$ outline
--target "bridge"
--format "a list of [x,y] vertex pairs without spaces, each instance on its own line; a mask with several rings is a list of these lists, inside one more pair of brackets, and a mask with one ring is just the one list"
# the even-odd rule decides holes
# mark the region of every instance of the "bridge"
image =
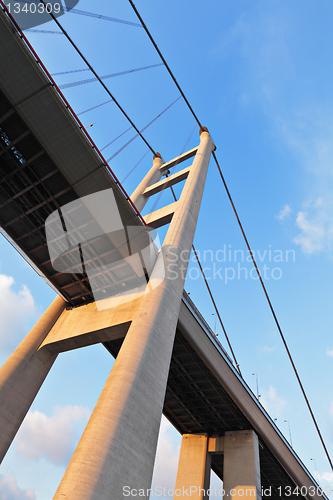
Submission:
[[[81,200],[105,190],[112,190],[123,225],[144,232],[147,224],[155,228],[170,224],[162,249],[165,266],[171,263],[170,248],[175,248],[177,256],[191,248],[206,172],[214,145],[206,128],[202,129],[199,146],[166,163],[156,154],[151,169],[131,197],[127,195],[68,103],[22,33],[2,7],[0,14],[0,215],[1,232],[58,294],[57,298],[0,370],[0,455],[4,457],[37,393],[58,355],[65,351],[101,342],[117,360],[71,462],[54,498],[91,499],[123,498],[122,489],[125,484],[146,490],[150,487],[160,420],[162,412],[183,436],[176,487],[180,489],[195,486],[208,489],[210,468],[222,479],[226,493],[234,489],[236,497],[253,496],[253,491],[242,495],[241,488],[254,488],[256,498],[297,498],[298,494],[284,495],[289,487],[294,493],[297,486],[305,499],[319,498],[316,482],[240,375],[237,369],[197,308],[183,289],[184,276],[179,273],[176,280],[168,282],[168,270],[163,282],[146,293],[133,294],[135,265],[127,260],[111,269],[112,273],[99,272],[100,268],[118,262],[122,255],[120,236],[83,238],[84,226],[97,224],[94,218],[78,223],[73,212],[82,210]],[[62,249],[63,268],[59,271],[51,257],[44,222],[55,213],[64,213],[64,206],[71,206],[71,219],[82,245]],[[149,197],[182,180],[186,180],[181,199],[143,218],[140,213]],[[162,176],[173,166],[183,164],[189,165],[163,180]],[[115,291],[124,286],[124,294],[102,298],[110,288]],[[145,286],[155,282],[154,263]],[[94,272],[95,285],[90,280],[89,271]],[[55,241],[60,242],[62,236],[57,233]],[[198,493],[194,498],[209,498]]]

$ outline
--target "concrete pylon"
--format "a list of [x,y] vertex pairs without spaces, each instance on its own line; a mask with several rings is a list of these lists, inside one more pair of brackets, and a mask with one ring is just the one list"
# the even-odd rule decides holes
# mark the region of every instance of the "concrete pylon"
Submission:
[[[187,266],[200,206],[209,162],[214,146],[208,132],[202,132],[198,149],[164,241],[162,248],[165,270],[165,278],[161,284],[143,296],[108,379],[54,498],[58,500],[119,500],[131,495],[131,490],[142,498],[148,499],[151,482],[164,399],[173,345]],[[181,257],[186,254],[185,262]]]
[[163,161],[160,154],[158,152],[154,158],[153,163],[153,167],[149,171],[140,183],[132,194],[131,199],[133,203],[139,212],[141,212],[145,205],[147,200],[143,194],[146,188],[157,182],[161,179],[162,175],[162,171],[160,169],[163,163]]
[[224,500],[251,500],[261,500],[261,487],[258,438],[256,434],[253,430],[238,431],[226,432],[224,438],[224,454],[223,477]]
[[57,296],[56,298],[29,333],[3,365],[0,369],[0,462],[2,461],[24,418],[58,354],[51,353],[48,349],[37,350],[63,311],[66,303],[61,297]]
[[182,438],[181,448],[176,481],[174,500],[191,497],[194,500],[209,500],[209,495],[207,495],[210,486],[211,456],[208,452],[208,445],[209,439],[207,434],[184,434]]

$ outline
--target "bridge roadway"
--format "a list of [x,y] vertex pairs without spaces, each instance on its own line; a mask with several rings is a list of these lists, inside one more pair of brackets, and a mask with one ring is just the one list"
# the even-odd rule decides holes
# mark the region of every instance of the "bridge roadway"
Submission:
[[[0,221],[1,231],[35,269],[68,303],[68,314],[74,314],[92,306],[93,297],[86,274],[57,272],[52,268],[46,242],[44,226],[45,219],[56,209],[83,196],[108,188],[113,188],[124,225],[142,225],[141,220],[114,177],[107,169],[104,160],[46,70],[23,36],[0,8]],[[181,434],[206,432],[210,435],[223,435],[226,431],[254,429],[259,436],[262,485],[264,489],[272,486],[271,499],[281,498],[276,488],[290,486],[294,490],[296,485],[308,487],[317,484],[246,384],[239,376],[230,359],[190,299],[184,292],[180,311],[164,405],[164,414]],[[111,336],[96,332],[95,341],[102,341],[110,353],[116,357],[130,323],[129,317]],[[212,469],[223,480],[223,456],[213,454]],[[101,265],[93,244],[91,250],[91,266]],[[74,348],[66,343],[60,350]]]

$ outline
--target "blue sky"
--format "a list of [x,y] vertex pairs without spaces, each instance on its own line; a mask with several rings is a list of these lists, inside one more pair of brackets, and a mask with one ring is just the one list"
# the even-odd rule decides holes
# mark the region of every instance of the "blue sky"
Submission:
[[[151,2],[140,0],[137,6],[202,123],[208,127],[215,142],[221,166],[260,268],[266,273],[265,283],[329,450],[333,454],[333,348],[332,319],[333,170],[332,23],[333,7],[330,1],[293,0],[247,1],[213,0],[206,5],[196,0],[180,2]],[[246,249],[213,161],[209,171],[195,241],[244,377],[255,392],[254,372],[258,374],[260,399],[288,439],[288,427],[284,420],[289,420],[294,448],[311,472],[315,475],[315,458],[321,484],[333,486],[333,478],[259,284],[250,275],[251,265],[246,259]],[[19,498],[46,500],[52,497],[112,366],[112,359],[101,345],[60,355],[0,469],[0,493],[6,492],[8,500]],[[0,242],[0,363],[5,360],[56,295],[1,237]],[[101,76],[159,63],[159,58],[142,29],[68,13],[59,20]],[[164,67],[159,67],[106,80],[108,86],[140,129],[177,98],[179,94]],[[196,123],[180,99],[144,133],[147,139],[168,161],[181,152]],[[51,73],[84,68],[83,64],[62,35],[28,33],[29,39]],[[114,105],[110,103],[80,116],[85,126],[95,122],[88,130],[101,149],[130,126]],[[163,420],[154,483],[174,487],[180,438]],[[109,99],[97,82],[64,90],[65,95],[78,114]],[[185,289],[214,329],[214,310],[193,262],[190,266]],[[78,9],[136,22],[136,18],[127,0],[91,2],[80,0]],[[139,138],[109,163],[117,175],[122,180],[148,150]],[[153,161],[150,152],[123,184],[130,194]],[[102,152],[107,159],[135,134],[131,130]],[[54,77],[59,85],[89,77],[89,71]],[[188,149],[198,144],[197,128],[188,143]],[[165,192],[159,206],[172,200]],[[55,25],[48,23],[42,29],[57,30]],[[217,333],[225,346],[221,330],[217,323]],[[228,259],[222,261],[224,248]]]

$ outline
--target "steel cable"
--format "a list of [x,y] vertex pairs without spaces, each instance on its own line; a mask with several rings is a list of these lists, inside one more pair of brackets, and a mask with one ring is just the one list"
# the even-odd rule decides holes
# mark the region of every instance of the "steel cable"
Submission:
[[[61,30],[64,34],[70,43],[94,75],[117,106],[136,131],[137,133],[149,148],[154,155],[157,153],[154,150],[138,129],[125,111],[119,103],[115,98],[96,72],[80,50],[68,34],[54,15],[50,12],[49,14],[53,20]],[[44,0],[39,0],[42,4],[46,7]]]
[[306,394],[302,383],[292,357],[278,320],[274,309],[259,270],[254,256],[250,246],[246,235],[236,209],[234,203],[218,162],[215,152],[212,153],[219,172],[227,194],[241,231],[252,260],[270,309],[287,353],[293,369],[300,387],[308,408],[316,429],[329,462],[333,471],[333,465],[315,417]]
[[[327,449],[318,425],[298,373],[290,352],[274,309],[271,302],[267,291],[262,279],[247,238],[232,199],[217,159],[215,152],[213,152],[213,156],[220,175],[233,209],[240,228],[247,247],[249,251],[255,268],[275,322],[286,350],[291,363],[298,382],[305,400],[314,424],[321,442],[330,465],[333,471],[333,464]],[[166,68],[188,106],[188,107],[201,129],[202,126],[199,120],[172,72],[143,20],[135,6],[133,1],[129,0],[130,3],[153,45],[164,63]]]
[[[98,78],[97,77],[68,83],[59,85],[59,87],[61,90],[69,88],[75,87],[89,83],[95,82],[101,80],[103,80],[132,73],[149,69],[163,65],[163,63],[159,63],[157,64],[151,65],[124,71],[106,75],[102,76]],[[84,71],[86,70],[75,70],[75,72]],[[63,72],[60,74],[71,73],[69,72]]]

